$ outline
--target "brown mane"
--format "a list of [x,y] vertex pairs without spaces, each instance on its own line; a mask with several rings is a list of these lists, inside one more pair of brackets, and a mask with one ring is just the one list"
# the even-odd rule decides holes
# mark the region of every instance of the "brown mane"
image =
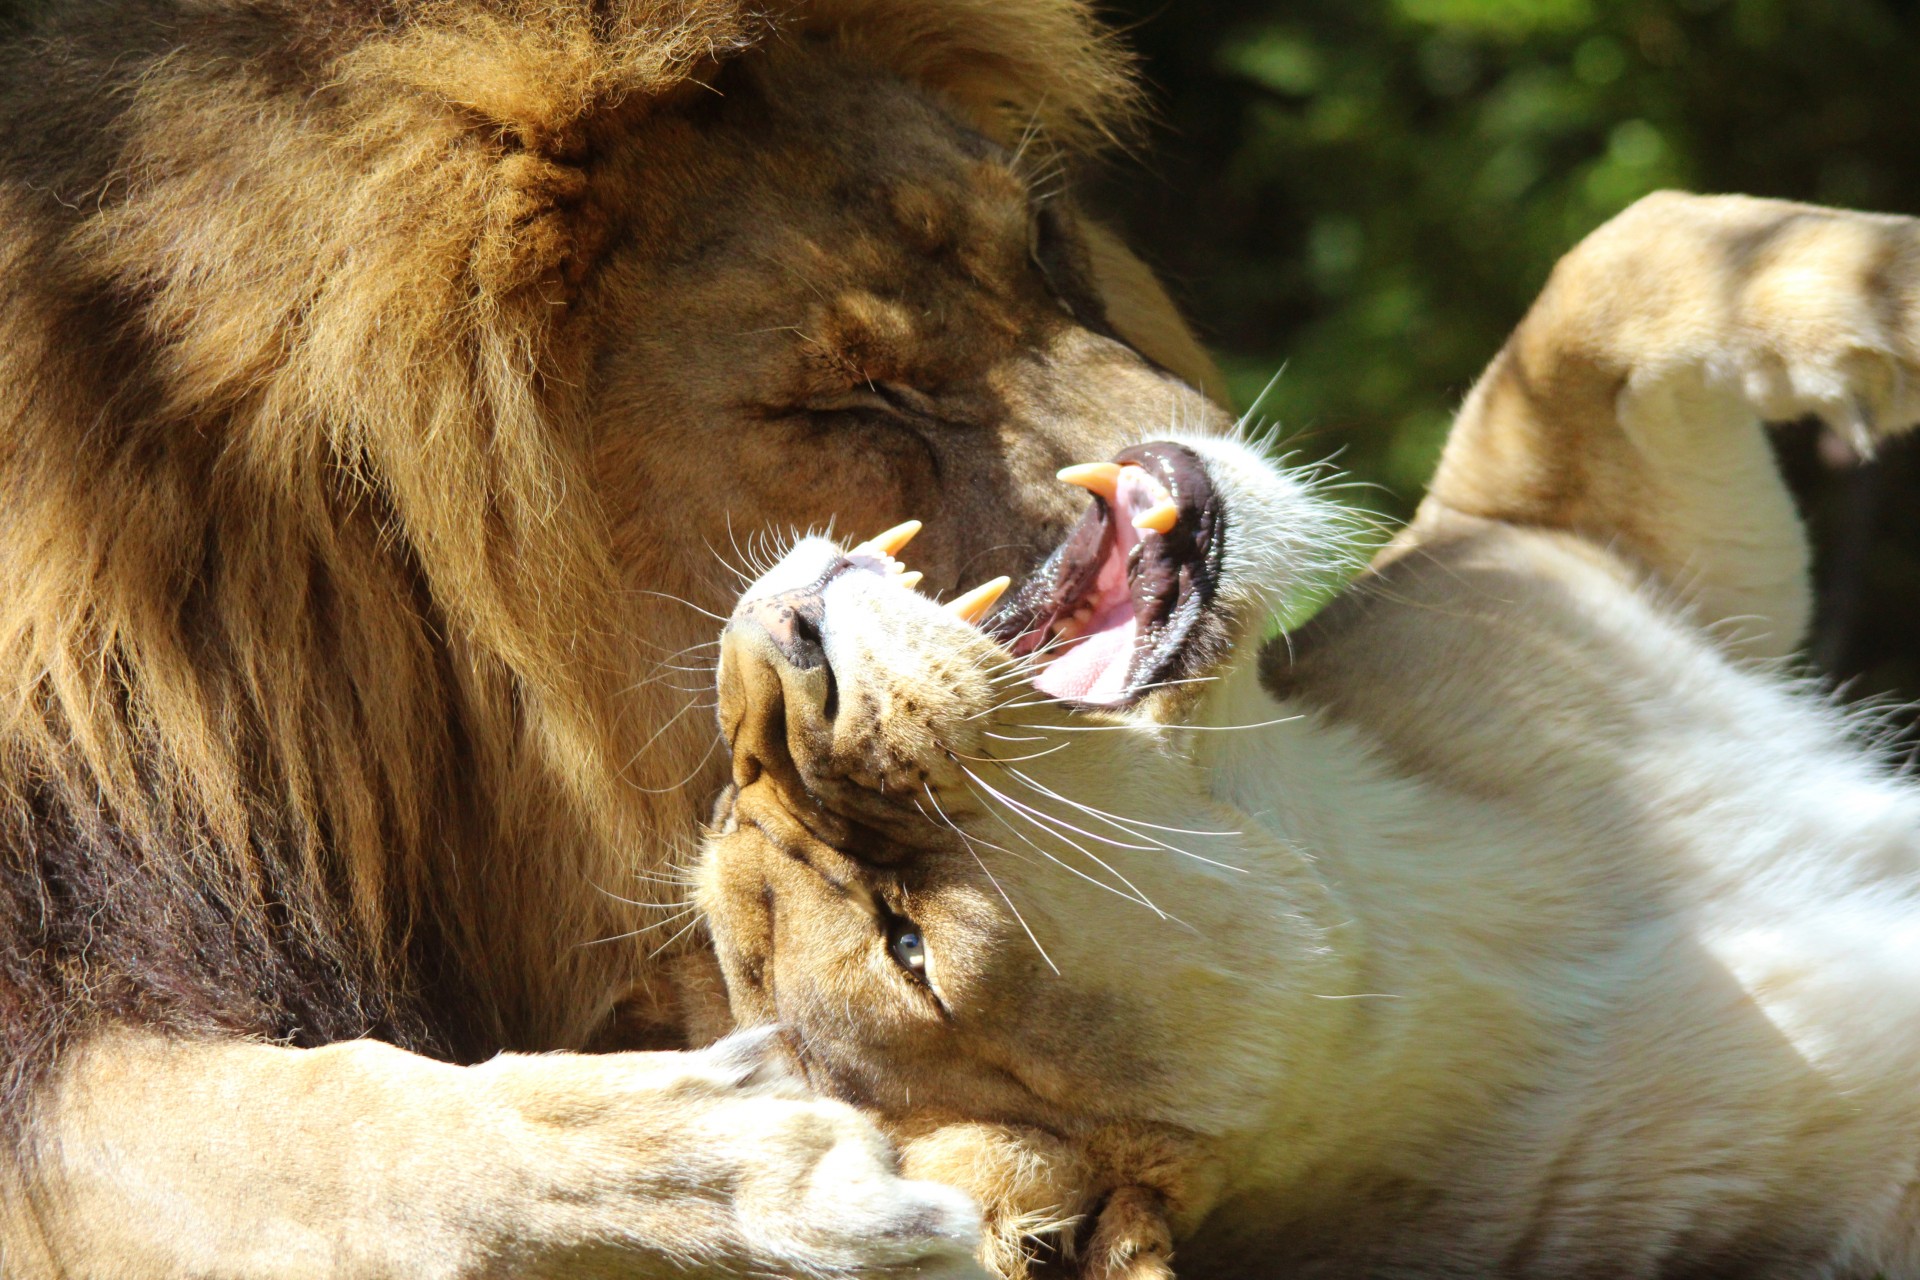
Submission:
[[78,5],[15,35],[7,51],[0,277],[0,582],[0,950],[0,1053],[16,1100],[73,1036],[107,1020],[316,1043],[369,1034],[456,1058],[587,1043],[647,969],[645,948],[580,944],[632,934],[643,912],[607,890],[684,842],[692,800],[676,793],[711,732],[634,681],[662,656],[649,620],[664,607],[624,587],[586,465],[580,418],[596,344],[575,310],[628,198],[594,164],[607,137],[703,87],[718,65],[774,40],[829,39],[944,95],[985,131],[1009,140],[1035,123],[1071,146],[1108,134],[1128,109],[1127,69],[1076,0],[839,0],[773,16],[721,0],[607,4],[580,0]]

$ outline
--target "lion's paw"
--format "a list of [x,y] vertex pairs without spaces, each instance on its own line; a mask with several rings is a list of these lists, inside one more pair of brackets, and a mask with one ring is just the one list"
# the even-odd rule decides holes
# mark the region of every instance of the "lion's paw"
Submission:
[[958,1277],[982,1275],[973,1259],[982,1233],[981,1212],[969,1196],[948,1185],[902,1178],[893,1148],[869,1120],[845,1104],[809,1096],[790,1073],[770,1033],[751,1031],[736,1034],[707,1052],[730,1066],[757,1103],[734,1118],[746,1140],[733,1209],[754,1255],[777,1258],[808,1274],[891,1272]]
[[533,1131],[540,1157],[526,1178],[534,1209],[495,1202],[494,1213],[515,1232],[518,1248],[570,1258],[602,1250],[710,1262],[734,1270],[802,1277],[886,1275],[983,1276],[971,1258],[981,1236],[980,1212],[965,1194],[949,1186],[902,1178],[892,1147],[876,1127],[852,1107],[813,1095],[793,1069],[776,1031],[763,1029],[736,1033],[703,1050],[682,1053],[504,1056],[485,1066],[495,1097],[507,1104],[516,1132]]

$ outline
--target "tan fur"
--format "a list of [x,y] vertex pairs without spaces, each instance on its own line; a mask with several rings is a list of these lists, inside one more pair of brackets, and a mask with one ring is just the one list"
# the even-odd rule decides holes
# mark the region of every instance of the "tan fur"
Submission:
[[[1818,414],[1865,448],[1920,421],[1920,222],[1765,201],[1661,195],[1635,206],[1574,249],[1466,403],[1418,519],[1304,631],[1263,647],[1264,625],[1339,522],[1313,487],[1229,440],[1186,438],[1224,502],[1220,609],[1241,637],[1205,686],[1155,692],[1124,713],[1052,703],[999,644],[890,582],[822,539],[802,543],[750,590],[724,637],[719,700],[735,760],[699,885],[739,1019],[780,1025],[814,1084],[879,1114],[899,1134],[907,1170],[969,1189],[987,1211],[984,1265],[1023,1276],[1039,1238],[1090,1277],[1192,1274],[1359,1276],[1920,1275],[1920,988],[1913,981],[1920,902],[1920,794],[1839,711],[1779,676],[1807,623],[1806,543],[1765,445],[1765,424]],[[800,664],[756,621],[755,600],[809,582],[823,663]],[[918,969],[889,953],[902,928],[917,936]]]
[[[1033,261],[1036,156],[1070,156],[1124,128],[1132,94],[1126,64],[1078,0],[823,0],[770,9],[715,0],[461,0],[403,5],[128,1],[61,6],[5,53],[10,142],[0,149],[0,581],[0,849],[7,861],[9,1112],[24,1152],[5,1180],[7,1275],[545,1274],[671,1264],[858,1269],[865,1223],[825,1215],[797,1236],[757,1235],[752,1204],[678,1217],[648,1169],[671,1171],[700,1199],[737,1177],[790,1177],[841,1150],[878,1203],[927,1207],[850,1115],[692,1058],[518,1059],[509,1067],[442,1067],[372,1043],[306,1048],[370,1034],[459,1062],[601,1044],[671,1044],[715,1029],[669,983],[689,936],[668,904],[702,796],[717,778],[697,647],[732,591],[725,568],[795,525],[873,531],[917,510],[943,517],[924,552],[931,584],[1028,563],[1073,511],[1046,479],[1060,463],[1168,419],[1209,422],[1218,410],[1105,333],[1106,324],[1198,381],[1205,361],[1141,268],[1102,236],[1092,252],[1064,202],[1061,262],[1085,261],[1087,281],[1056,281]],[[770,1087],[806,1142],[754,1141]],[[739,1141],[690,1152],[687,1126],[706,1114]],[[530,1220],[587,1182],[601,1188],[573,1218]],[[919,1227],[936,1255],[967,1229],[935,1214]]]

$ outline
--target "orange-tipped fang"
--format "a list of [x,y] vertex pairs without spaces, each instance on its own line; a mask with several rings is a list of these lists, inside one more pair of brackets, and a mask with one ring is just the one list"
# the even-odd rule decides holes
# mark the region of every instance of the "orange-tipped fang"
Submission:
[[1120,464],[1109,462],[1097,462],[1069,466],[1061,469],[1056,474],[1059,480],[1088,490],[1111,503],[1115,500],[1118,489],[1118,482],[1122,469]]
[[895,576],[895,580],[898,585],[910,590],[916,589],[924,575],[919,571],[908,571]]
[[1131,522],[1135,529],[1145,531],[1150,530],[1163,536],[1173,529],[1179,518],[1179,507],[1172,499],[1165,499],[1148,509],[1137,514]]
[[945,608],[963,621],[972,624],[984,617],[1012,582],[1007,576],[1001,576],[983,583],[946,604]]
[[923,527],[922,522],[915,520],[908,520],[893,527],[854,548],[852,555],[864,553],[893,556],[906,546]]

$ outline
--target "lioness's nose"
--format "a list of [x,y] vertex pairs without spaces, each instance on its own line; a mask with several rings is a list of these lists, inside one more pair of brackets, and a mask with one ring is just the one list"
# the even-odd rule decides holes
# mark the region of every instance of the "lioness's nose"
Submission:
[[719,674],[719,710],[722,731],[733,753],[735,784],[745,788],[765,773],[792,780],[799,763],[793,755],[796,740],[811,740],[808,732],[831,722],[836,688],[821,636],[824,616],[823,583],[749,599],[737,606],[724,635]]
[[781,658],[794,668],[805,671],[822,667],[827,661],[822,641],[824,603],[821,589],[817,584],[744,602],[735,615],[736,624],[743,620],[759,626],[766,634]]

